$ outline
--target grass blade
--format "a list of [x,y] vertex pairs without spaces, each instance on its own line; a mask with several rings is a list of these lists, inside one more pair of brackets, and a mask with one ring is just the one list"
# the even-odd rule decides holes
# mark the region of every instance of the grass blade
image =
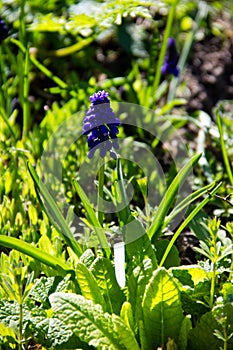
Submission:
[[215,180],[213,183],[209,184],[198,190],[192,193],[179,203],[166,218],[163,226],[166,227],[171,220],[177,215],[185,208],[187,207],[196,200],[200,197],[205,194],[213,188],[216,184]]
[[220,109],[216,109],[216,116],[217,124],[220,136],[220,142],[222,153],[223,159],[227,173],[227,174],[232,187],[233,185],[233,172],[231,168],[227,152],[226,146],[224,140],[224,135],[222,126],[221,115]]
[[36,172],[30,163],[28,163],[28,168],[31,176],[34,182],[39,198],[41,201],[45,211],[53,225],[62,236],[68,246],[70,246],[77,255],[81,257],[82,249],[79,243],[75,239],[71,231],[70,230],[68,225],[59,209],[56,204],[54,200],[49,193],[46,187],[43,183],[39,178]]
[[82,188],[77,181],[74,180],[73,183],[74,187],[78,194],[88,215],[88,220],[95,231],[99,240],[99,242],[102,248],[105,248],[106,252],[109,257],[110,251],[109,246],[104,230],[101,225],[98,219],[91,203]]
[[159,235],[161,229],[164,223],[165,216],[166,216],[174,200],[176,194],[179,188],[183,183],[193,167],[198,161],[202,155],[203,154],[198,154],[189,160],[189,161],[178,173],[170,185],[165,194],[162,200],[159,205],[158,209],[154,218],[148,230],[148,235],[150,239],[157,239]]
[[14,249],[35,259],[57,270],[61,273],[65,275],[69,272],[74,274],[74,271],[67,265],[61,260],[56,257],[53,256],[46,253],[38,248],[33,246],[30,244],[26,242],[13,237],[2,235],[0,235],[0,245],[2,245],[7,248]]
[[212,197],[218,190],[222,184],[223,183],[219,183],[212,191],[210,191],[209,195],[200,203],[195,208],[188,216],[180,226],[173,236],[167,247],[163,257],[161,260],[159,265],[162,267],[174,243],[180,234],[183,230],[196,215],[211,199]]

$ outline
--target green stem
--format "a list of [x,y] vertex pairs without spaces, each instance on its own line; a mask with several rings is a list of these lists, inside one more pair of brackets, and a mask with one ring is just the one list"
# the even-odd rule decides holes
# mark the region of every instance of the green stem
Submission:
[[152,90],[152,95],[156,94],[160,81],[161,75],[161,70],[164,60],[166,54],[167,46],[167,41],[170,35],[175,14],[176,7],[178,2],[178,0],[174,0],[170,8],[165,30],[161,50],[159,56],[158,61],[155,78]]
[[215,289],[216,273],[216,264],[213,260],[212,265],[212,274],[211,281],[210,298],[210,308],[214,307],[213,306],[214,300]]
[[22,283],[23,283],[20,279],[19,292],[19,301],[18,299],[19,307],[19,327],[18,344],[18,350],[20,350],[22,349],[23,333],[23,288]]
[[103,197],[104,191],[103,192],[104,182],[104,176],[105,164],[103,163],[100,167],[98,176],[99,180],[98,189],[98,219],[101,226],[103,226],[103,218],[104,214],[102,210],[101,212],[102,205],[101,205],[103,201]]
[[227,173],[227,174],[232,187],[233,185],[233,171],[232,171],[228,156],[226,147],[224,139],[224,133],[223,131],[221,118],[222,116],[220,109],[216,110],[216,114],[217,124],[220,136],[220,142],[223,159]]
[[29,51],[28,47],[26,48],[25,57],[24,69],[23,86],[23,131],[22,135],[24,139],[27,136],[29,129],[30,116],[29,105],[28,94],[29,96],[29,71],[30,67],[29,60]]
[[[198,11],[194,23],[195,21],[195,26],[191,32],[187,34],[187,38],[184,44],[184,45],[178,64],[181,73],[183,72],[186,62],[190,53],[191,48],[197,32],[203,19],[207,16],[208,12],[208,5],[202,1],[200,1],[198,5]],[[171,82],[170,83],[168,95],[167,99],[167,103],[171,102],[174,98],[176,89],[179,79],[180,78],[173,77]]]
[[[55,82],[61,89],[68,89],[68,84],[67,84],[61,79],[55,75],[48,69],[35,58],[34,56],[30,55],[29,54],[29,58],[32,64],[44,74],[49,78]],[[26,52],[26,48],[17,40],[12,38],[11,41],[13,43],[24,53]],[[76,97],[77,97],[77,94],[74,90],[70,91],[71,96]]]
[[21,350],[22,348],[23,331],[23,306],[21,302],[19,305],[19,339],[18,350]]

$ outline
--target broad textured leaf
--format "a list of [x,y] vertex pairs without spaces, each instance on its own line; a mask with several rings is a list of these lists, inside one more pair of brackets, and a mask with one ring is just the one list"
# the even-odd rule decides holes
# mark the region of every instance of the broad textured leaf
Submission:
[[176,279],[180,282],[182,286],[180,287],[181,291],[181,297],[183,309],[185,313],[191,314],[195,314],[196,316],[200,316],[204,313],[208,311],[206,306],[202,303],[206,301],[205,298],[209,295],[210,287],[210,281],[207,273],[204,269],[197,265],[192,265],[188,266],[183,266],[172,268],[169,270]]
[[93,263],[90,268],[90,269],[93,274],[102,293],[105,300],[106,306],[106,311],[113,313],[119,314],[121,306],[125,299],[123,293],[118,284],[116,278],[114,268],[110,260],[106,258],[102,257],[98,257]]
[[40,277],[42,278],[36,280],[30,292],[30,298],[39,302],[45,307],[49,308],[50,306],[48,296],[49,298],[49,295],[57,291],[57,292],[64,291],[68,287],[69,279],[69,275],[68,275],[63,278],[59,276],[53,277]]
[[[223,324],[221,324],[221,318],[226,317],[226,327],[228,335],[233,332],[233,305],[229,303],[223,306],[216,307],[211,311],[206,313],[201,317],[200,321],[195,328],[190,331],[189,335],[188,350],[204,350],[208,349],[215,350],[219,350],[223,345],[223,341],[217,338],[213,333],[217,330],[223,332]],[[233,337],[228,341],[228,345],[227,349],[233,349]]]
[[180,282],[184,285],[188,285],[192,287],[197,284],[204,281],[209,279],[208,274],[205,269],[200,266],[196,265],[191,265],[187,266],[183,266],[171,268],[169,271],[173,274],[173,276],[180,280]]
[[85,265],[81,263],[78,263],[76,267],[76,274],[78,283],[81,290],[81,294],[87,299],[92,300],[95,304],[99,304],[103,306],[104,309],[105,307],[105,302],[100,290],[100,289],[91,271],[89,271]]
[[142,349],[146,349],[146,340],[144,325],[144,320],[142,308],[142,299],[144,295],[146,287],[153,274],[154,268],[151,259],[145,259],[140,265],[135,268],[130,276],[128,280],[128,300],[132,307],[133,316],[135,321],[135,333],[139,336],[142,347]]
[[131,269],[131,271],[138,266],[145,260],[149,258],[151,261],[154,269],[158,268],[157,267],[157,262],[155,252],[149,239],[147,235],[148,234],[145,234],[141,236],[141,237],[134,241],[130,243],[126,244],[126,256],[128,260],[128,264],[127,269],[128,273]]
[[139,350],[139,347],[131,330],[127,326],[125,322],[118,316],[105,313],[100,305],[96,305],[91,301],[86,299],[82,296],[71,293],[55,293],[50,296],[50,301],[56,317],[60,319],[83,341],[101,350]]
[[182,321],[183,321],[183,315],[179,289],[174,280],[164,268],[160,268],[155,271],[146,288],[142,302],[142,306],[146,333],[147,337],[147,349],[153,349],[157,346],[164,346],[167,342],[169,338],[176,340],[178,336]]

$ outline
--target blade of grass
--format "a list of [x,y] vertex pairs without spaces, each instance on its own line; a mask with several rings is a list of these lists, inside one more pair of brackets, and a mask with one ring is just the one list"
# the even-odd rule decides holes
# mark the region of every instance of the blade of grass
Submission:
[[200,197],[205,194],[213,188],[216,184],[215,180],[214,182],[192,193],[179,203],[166,218],[164,222],[164,227],[166,227],[171,220],[185,208],[187,207],[196,200]]
[[[46,213],[54,226],[55,226],[59,233],[61,234],[67,245],[71,247],[75,253],[79,256],[83,253],[80,244],[75,240],[73,235],[69,228],[69,227],[54,200],[49,193],[46,187],[43,183],[39,178],[36,172],[30,163],[28,163],[28,168],[31,176],[34,182],[38,194]],[[42,200],[43,197],[43,202]]]
[[191,158],[185,166],[181,169],[173,180],[166,192],[159,205],[158,209],[154,218],[148,230],[148,235],[150,239],[157,239],[159,235],[160,230],[163,225],[165,217],[167,214],[174,200],[179,187],[181,186],[192,169],[193,167],[198,161],[202,155],[203,154],[198,154]]
[[91,203],[83,190],[77,181],[73,180],[73,185],[78,194],[87,213],[89,221],[91,224],[96,233],[100,243],[101,247],[105,249],[107,256],[109,257],[111,253],[107,239],[104,230],[101,225],[98,219]]
[[215,110],[216,115],[216,119],[219,132],[220,136],[220,142],[223,159],[227,173],[227,174],[232,187],[233,185],[233,172],[231,168],[229,160],[225,143],[224,138],[224,134],[222,126],[222,122],[221,120],[222,114],[220,110],[220,108],[219,108]]
[[159,265],[162,267],[174,243],[180,234],[183,230],[196,215],[212,198],[212,197],[218,190],[222,184],[223,183],[219,183],[211,192],[210,191],[208,197],[205,198],[188,216],[180,226],[176,232],[174,234],[166,249],[162,259],[161,260]]
[[26,138],[27,135],[29,130],[30,115],[29,110],[29,103],[28,99],[29,89],[29,72],[30,68],[29,55],[29,50],[27,46],[25,53],[24,64],[23,89],[23,130],[22,137],[25,138]]
[[46,253],[38,248],[31,245],[31,244],[17,238],[3,235],[0,235],[0,244],[7,248],[14,249],[39,261],[44,264],[57,270],[63,274],[65,275],[68,273],[72,273],[72,271],[74,275],[74,271],[66,264],[61,260],[47,253]]

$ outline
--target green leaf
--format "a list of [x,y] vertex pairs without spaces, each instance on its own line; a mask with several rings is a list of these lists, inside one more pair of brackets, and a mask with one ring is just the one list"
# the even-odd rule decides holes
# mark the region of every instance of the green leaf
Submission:
[[0,235],[0,245],[2,245],[8,248],[15,249],[20,252],[32,257],[33,258],[39,260],[40,262],[45,264],[53,268],[63,275],[70,273],[74,276],[74,271],[65,263],[62,260],[50,255],[26,242],[23,241],[13,237]]
[[153,349],[159,346],[163,347],[167,342],[169,338],[176,340],[178,337],[179,332],[183,319],[182,305],[181,305],[179,288],[174,280],[164,268],[160,268],[155,271],[146,288],[142,303],[142,308],[144,317],[145,331],[147,338],[147,349]]
[[[173,267],[175,266],[179,266],[180,264],[179,252],[175,246],[173,246],[168,255],[164,264],[164,267],[167,268]],[[158,263],[160,262],[167,247],[169,243],[169,241],[164,239],[156,241],[154,245],[156,250],[156,256]]]
[[110,251],[108,242],[103,229],[98,219],[91,203],[85,193],[81,187],[78,182],[74,181],[73,182],[74,187],[78,194],[87,213],[89,222],[95,231],[99,240],[99,242],[102,248],[105,248],[107,255],[110,256]]
[[124,321],[127,324],[128,328],[132,329],[132,331],[135,331],[135,325],[133,315],[132,308],[131,304],[127,301],[125,301],[122,305],[121,311],[120,314],[121,317]]
[[[207,223],[209,216],[203,211],[198,212],[196,215],[191,221],[189,224],[190,227],[193,232],[194,232],[198,239],[203,241],[207,243],[210,239],[210,235]],[[190,206],[187,212],[187,214],[191,212],[194,207],[195,206]]]
[[232,302],[233,302],[233,287],[232,283],[228,282],[227,282],[222,285],[222,287],[221,294],[223,295],[223,299],[225,303]]
[[197,154],[189,161],[187,163],[178,173],[167,190],[162,200],[159,205],[158,209],[154,218],[148,230],[148,235],[150,239],[156,240],[158,237],[166,216],[174,201],[176,194],[178,190],[182,185],[185,180],[192,169],[201,157],[201,154]]
[[[217,330],[221,332],[223,331],[223,327],[226,327],[227,335],[231,334],[233,331],[233,305],[229,303],[225,305],[216,306],[213,310],[203,315],[195,328],[192,329],[189,334],[189,345],[188,350],[204,350],[209,349],[218,350],[223,344],[222,340],[218,339],[214,333]],[[233,348],[233,340],[232,338],[227,342],[228,346],[227,349]]]
[[118,316],[105,313],[100,305],[96,305],[91,301],[86,299],[82,296],[71,293],[55,293],[50,296],[50,301],[56,317],[62,320],[72,331],[75,334],[83,341],[101,350],[140,350],[133,333],[127,326],[125,322]]
[[70,276],[66,274],[65,278],[59,276],[51,277],[42,277],[39,279],[35,280],[35,282],[29,294],[31,299],[41,303],[45,308],[50,308],[49,299],[48,300],[49,295],[57,291],[57,292],[64,291],[67,289],[69,281]]
[[[173,218],[177,215],[183,210],[188,207],[190,207],[191,203],[192,203],[202,196],[215,187],[216,183],[217,182],[212,182],[212,183],[208,185],[203,187],[192,193],[181,201],[181,202],[178,203],[169,215],[165,218],[164,227],[166,227]],[[190,212],[190,209],[189,211],[186,212]]]
[[133,317],[135,321],[135,331],[138,336],[140,340],[142,350],[143,349],[147,349],[147,338],[145,334],[145,330],[143,313],[142,308],[142,299],[145,293],[145,290],[147,286],[149,281],[152,277],[154,268],[152,260],[147,258],[140,262],[140,264],[135,267],[131,274],[129,275],[128,282],[128,300],[132,307]]
[[[158,267],[155,253],[151,243],[147,234],[143,234],[140,238],[136,239],[136,236],[135,240],[130,243],[126,244],[126,251],[128,262],[128,269],[132,270],[136,267],[140,265],[143,261],[144,260],[148,258],[150,259],[155,270]],[[135,236],[137,235],[137,232],[135,232]],[[132,232],[133,234],[133,229]]]
[[191,316],[189,315],[187,315],[183,320],[179,334],[178,340],[177,345],[178,343],[178,349],[181,350],[185,350],[187,349],[188,339],[189,332],[192,328]]
[[175,277],[184,285],[189,285],[187,286],[193,287],[197,285],[199,283],[209,279],[208,274],[205,269],[201,267],[198,265],[194,265],[184,266],[185,265],[177,267],[172,268],[169,270],[173,275]]
[[85,265],[81,263],[80,263],[76,265],[76,274],[77,280],[81,290],[82,295],[87,299],[91,300],[96,304],[100,304],[105,310],[105,302],[100,290],[100,289],[91,271],[89,271]]
[[109,259],[102,257],[98,257],[92,264],[90,267],[90,270],[93,274],[95,278],[105,300],[106,310],[107,312],[112,313],[119,314],[120,312],[121,306],[125,298],[122,291],[119,286],[116,279],[114,268],[111,261]]
[[[54,226],[61,235],[67,244],[67,245],[71,247],[78,256],[82,255],[82,251],[81,247],[75,239],[71,231],[62,214],[56,204],[54,200],[51,196],[46,187],[43,183],[39,178],[36,172],[30,163],[28,163],[28,168],[31,176],[33,180],[39,197],[41,201],[46,213]],[[42,200],[43,197],[43,202]]]

